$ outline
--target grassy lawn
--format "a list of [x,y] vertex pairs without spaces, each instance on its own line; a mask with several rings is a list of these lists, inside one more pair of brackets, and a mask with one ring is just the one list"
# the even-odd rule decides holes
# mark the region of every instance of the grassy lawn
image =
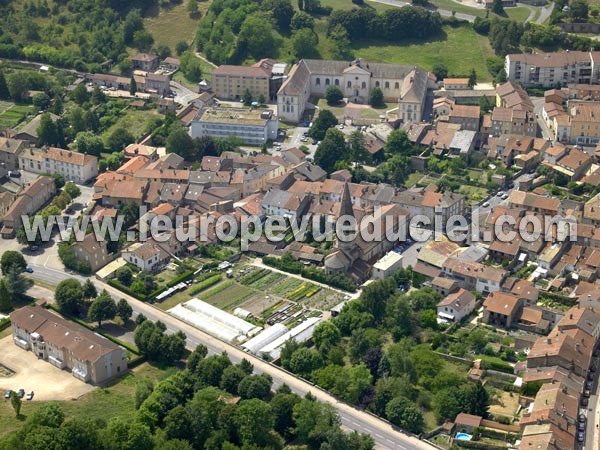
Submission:
[[527,8],[521,7],[512,7],[510,8],[506,8],[505,11],[509,19],[519,22],[525,22],[525,21],[529,16],[530,12]]
[[6,102],[0,102],[0,127],[5,128],[13,128],[20,123],[26,118],[28,114],[34,114],[36,110],[35,106],[29,105],[16,105],[12,103]]
[[131,109],[126,111],[124,115],[113,125],[107,129],[101,134],[102,138],[106,140],[109,135],[111,134],[114,129],[122,127],[126,129],[138,139],[155,119],[163,117],[157,110],[150,110],[144,111]]
[[482,200],[488,196],[488,193],[486,189],[468,185],[464,185],[460,187],[458,192],[466,196],[469,200],[478,201]]
[[332,106],[327,103],[326,99],[322,98],[320,98],[319,100],[318,98],[317,106],[321,109],[327,109],[331,111],[335,116],[343,116],[344,114],[345,105],[343,104],[340,106]]
[[408,176],[406,181],[405,184],[406,187],[412,187],[423,177],[423,173],[421,172],[413,172]]
[[[173,6],[165,7],[161,6],[158,11],[153,8],[144,20],[146,29],[151,32],[155,40],[154,45],[167,45],[174,54],[176,44],[180,41],[185,41],[189,44],[193,43],[199,19],[191,19],[186,9],[188,2],[182,2]],[[198,2],[202,17],[209,6],[210,2]]]
[[464,5],[457,1],[451,0],[429,0],[429,4],[436,6],[437,8],[452,11],[459,13],[469,14],[474,16],[485,17],[486,15],[486,10],[477,8],[475,8]]
[[398,44],[392,44],[382,41],[364,41],[353,44],[356,56],[375,62],[380,62],[400,64],[414,64],[422,66],[426,70],[431,70],[434,64],[441,63],[447,65],[450,75],[467,75],[471,68],[475,68],[479,81],[490,81],[491,77],[486,64],[486,60],[494,55],[493,51],[490,46],[487,37],[478,35],[472,28],[466,26],[455,28],[444,26],[444,34],[427,42],[417,41],[408,41]]
[[[130,373],[112,383],[107,387],[100,388],[73,401],[59,402],[67,418],[78,417],[83,417],[91,419],[106,419],[113,417],[129,418],[134,414],[134,396],[136,384],[140,379],[147,378],[156,381],[163,378],[176,368],[164,371],[146,363],[134,369]],[[18,429],[22,425],[22,421],[15,418],[14,412],[9,402],[2,402],[0,409],[0,437]],[[23,420],[45,404],[45,402],[24,402],[21,412]]]

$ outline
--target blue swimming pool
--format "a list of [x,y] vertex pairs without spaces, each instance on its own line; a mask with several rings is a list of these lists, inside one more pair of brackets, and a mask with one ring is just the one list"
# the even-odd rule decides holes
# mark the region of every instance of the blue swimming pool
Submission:
[[459,440],[467,441],[471,440],[472,436],[466,433],[459,432],[461,433],[457,433],[455,437]]

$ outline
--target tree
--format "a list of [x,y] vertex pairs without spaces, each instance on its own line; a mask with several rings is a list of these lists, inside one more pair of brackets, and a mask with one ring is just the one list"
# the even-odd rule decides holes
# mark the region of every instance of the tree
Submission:
[[133,273],[130,267],[126,266],[123,267],[116,270],[116,277],[119,281],[122,284],[128,288],[131,284],[133,280]]
[[328,129],[329,129],[338,125],[338,120],[330,110],[324,109],[326,110],[320,110],[319,114],[313,122],[313,124],[309,131],[309,136],[315,139],[319,140],[323,140]]
[[189,81],[193,82],[197,82],[201,81],[202,77],[201,60],[195,56],[194,51],[188,50],[181,55],[180,60],[180,70]]
[[134,397],[135,409],[137,410],[141,405],[152,393],[154,389],[154,385],[153,385],[152,381],[146,378],[142,378],[137,382]]
[[353,58],[353,53],[351,47],[351,43],[350,38],[348,32],[342,25],[338,24],[329,32],[329,38],[332,43],[332,54],[335,59],[344,60],[349,60]]
[[241,401],[235,415],[235,421],[242,443],[249,446],[255,445],[262,447],[267,447],[270,440],[270,430],[274,427],[274,422],[269,405],[262,400],[254,399]]
[[262,94],[260,94],[257,100],[258,104],[262,106],[266,105],[266,99],[264,95]]
[[305,347],[301,347],[295,351],[292,356],[289,365],[289,369],[293,372],[303,377],[309,377],[312,372],[322,366],[323,362],[321,355],[315,351]]
[[12,298],[8,290],[4,279],[0,279],[0,311],[9,311],[12,307]]
[[330,321],[321,321],[315,328],[313,332],[313,341],[317,349],[321,352],[326,352],[334,346],[340,342],[341,336],[340,331],[334,323]]
[[10,97],[13,101],[18,102],[25,100],[29,89],[29,85],[26,78],[22,76],[18,73],[13,73],[8,77],[7,81],[8,89]]
[[53,121],[49,113],[46,113],[41,116],[39,128],[37,129],[38,139],[38,143],[40,146],[47,145],[51,146],[55,146],[59,144],[59,132],[57,124]]
[[437,77],[435,78],[439,81],[442,80],[448,76],[448,71],[447,67],[443,64],[439,63],[435,63],[432,69],[432,73]]
[[340,130],[333,128],[327,130],[325,137],[317,149],[314,156],[314,162],[324,170],[330,173],[336,170],[341,161],[345,161],[347,156],[346,153],[346,146],[343,133]]
[[98,295],[97,289],[96,288],[89,278],[88,277],[82,287],[83,291],[83,295],[85,299],[95,299]]
[[76,139],[77,150],[81,153],[87,154],[99,157],[104,150],[104,143],[101,137],[97,134],[91,131],[84,131],[77,134]]
[[242,97],[242,101],[244,105],[249,106],[251,105],[253,101],[253,97],[249,89],[246,89]]
[[404,429],[416,434],[420,434],[423,430],[424,424],[424,419],[422,414],[416,405],[409,400],[403,397],[398,397],[391,400],[387,405],[385,411],[388,420],[394,424]]
[[175,49],[177,55],[180,56],[185,52],[188,50],[189,46],[186,41],[182,41],[184,40],[177,42]]
[[589,12],[589,6],[587,0],[574,0],[569,3],[569,16],[573,21],[578,22],[583,22],[587,20]]
[[263,400],[267,398],[270,392],[272,382],[272,378],[267,374],[262,374],[258,375],[249,375],[241,380],[238,386],[238,393],[242,399],[258,398]]
[[502,0],[493,0],[492,7],[492,12],[499,15],[505,15],[505,13],[503,5]]
[[233,395],[238,395],[238,387],[243,379],[247,377],[247,375],[238,365],[232,365],[224,369],[220,382],[220,387]]
[[11,404],[15,412],[16,418],[20,417],[20,413],[22,404],[22,400],[21,399],[15,391],[12,391],[10,396]]
[[0,99],[6,100],[10,98],[10,94],[7,83],[4,73],[4,71],[0,70]]
[[111,320],[117,315],[117,305],[108,292],[105,289],[92,303],[88,311],[88,320],[98,322],[98,327],[101,327],[102,321],[105,320]]
[[137,91],[137,83],[133,75],[132,74],[130,81],[130,87],[129,92],[131,96],[135,96],[135,95]]
[[474,68],[472,68],[469,75],[468,80],[468,85],[471,89],[472,88],[477,84],[477,76],[476,72]]
[[482,95],[479,100],[479,103],[480,109],[482,113],[486,113],[492,110],[495,105],[493,104],[492,103],[486,95]]
[[187,13],[188,11],[190,17],[192,18],[196,18],[197,17],[199,12],[197,0],[188,0],[187,7]]
[[489,394],[479,379],[476,383],[467,387],[464,392],[463,403],[466,406],[468,414],[477,415],[487,419],[489,406]]
[[293,32],[291,40],[296,57],[300,59],[315,56],[317,53],[318,37],[316,33],[310,29],[306,28],[302,28]]
[[76,279],[68,279],[60,282],[55,289],[55,299],[61,312],[69,314],[76,314],[83,304],[84,295],[82,285]]
[[32,280],[23,276],[16,266],[10,267],[5,275],[4,280],[7,289],[13,301],[22,297],[33,284]]
[[314,27],[314,18],[310,15],[302,11],[298,11],[293,15],[291,22],[291,30],[298,30],[303,28],[307,28],[312,30]]
[[290,25],[292,18],[294,15],[294,9],[290,1],[291,0],[266,0],[262,5],[263,10],[271,12],[276,23],[277,27],[280,31],[286,31],[290,29]]
[[154,42],[154,39],[150,32],[143,30],[139,30],[134,33],[133,38],[133,46],[141,51],[148,51],[152,46]]
[[293,411],[295,405],[300,402],[300,397],[296,394],[281,392],[279,392],[274,396],[269,404],[271,409],[274,420],[274,429],[283,436],[289,439],[292,435],[294,426]]
[[32,101],[33,105],[37,107],[42,110],[44,110],[49,106],[50,102],[50,97],[44,92],[40,92],[42,93],[38,93],[33,96]]
[[257,59],[268,57],[273,55],[277,46],[272,26],[267,19],[260,15],[253,14],[246,17],[240,29],[238,36],[238,51],[244,57],[253,57]]
[[338,103],[342,101],[343,99],[343,93],[339,87],[337,86],[331,85],[326,88],[325,95],[328,104],[333,105]]
[[124,149],[128,145],[135,142],[135,138],[129,131],[122,127],[118,127],[110,134],[107,140],[107,144],[110,150],[114,152],[120,151]]
[[90,100],[91,95],[87,90],[85,83],[79,83],[69,94],[70,99],[79,105],[83,105],[85,103]]
[[95,85],[92,91],[91,98],[93,104],[95,105],[102,104],[106,102],[106,94],[100,89],[98,85]]
[[421,328],[429,328],[434,330],[437,329],[437,317],[436,310],[428,309],[421,312],[419,318]]
[[188,161],[194,161],[196,158],[194,142],[185,128],[178,126],[170,133],[166,141],[166,149],[167,153],[174,153],[182,157]]
[[337,371],[338,374],[333,392],[345,400],[353,404],[358,404],[363,395],[371,385],[372,377],[368,368],[362,363],[359,364],[348,369],[346,368]]
[[132,308],[129,304],[125,299],[121,298],[117,304],[117,314],[121,319],[125,324],[132,316],[133,312]]
[[373,107],[380,107],[384,105],[384,98],[382,90],[378,87],[376,86],[371,89],[371,91],[369,95],[369,104]]
[[23,272],[25,269],[27,264],[23,256],[20,252],[16,251],[8,250],[3,253],[0,259],[0,266],[3,274],[7,274],[11,268],[15,267],[19,273]]

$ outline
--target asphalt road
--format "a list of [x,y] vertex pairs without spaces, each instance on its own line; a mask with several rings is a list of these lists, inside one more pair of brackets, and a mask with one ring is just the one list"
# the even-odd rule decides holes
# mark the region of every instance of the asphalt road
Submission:
[[[397,430],[388,423],[372,415],[337,400],[329,394],[283,370],[251,355],[233,346],[223,342],[193,327],[146,303],[137,300],[121,292],[102,282],[92,279],[98,289],[105,289],[116,299],[125,298],[133,308],[135,315],[142,313],[149,319],[155,321],[160,320],[166,325],[167,331],[173,333],[181,330],[186,334],[188,349],[194,349],[197,345],[202,344],[208,348],[209,354],[218,354],[225,352],[235,364],[244,358],[250,361],[254,366],[257,373],[267,373],[272,377],[275,388],[285,383],[295,392],[300,395],[305,395],[310,392],[321,401],[330,403],[337,409],[343,426],[348,429],[371,435],[376,443],[376,448],[394,450],[425,449],[433,449],[434,447],[412,436]],[[34,272],[28,276],[45,282],[55,284],[65,279],[74,278],[84,282],[84,277],[42,266],[32,265]]]

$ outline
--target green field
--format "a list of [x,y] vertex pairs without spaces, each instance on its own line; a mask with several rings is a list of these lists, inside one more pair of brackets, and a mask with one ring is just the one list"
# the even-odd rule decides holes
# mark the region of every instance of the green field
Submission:
[[118,119],[118,121],[103,132],[102,135],[103,139],[107,139],[114,129],[122,127],[126,129],[136,137],[136,139],[140,138],[149,126],[156,119],[164,117],[156,110],[137,110],[129,109],[131,110],[126,110],[124,115]]
[[[169,47],[174,55],[175,49],[175,45],[180,41],[185,41],[189,44],[193,43],[199,19],[191,19],[186,9],[188,2],[182,2],[176,5],[167,7],[161,6],[158,12],[154,7],[147,15],[144,21],[146,29],[152,33],[155,41],[155,46],[160,45],[165,45]],[[208,7],[210,2],[198,2],[199,9],[203,16]]]
[[5,128],[13,128],[24,120],[28,114],[34,114],[36,109],[33,105],[17,105],[7,102],[0,102],[0,127]]
[[487,38],[479,35],[471,28],[467,26],[455,28],[444,26],[444,35],[433,39],[427,42],[418,41],[401,43],[397,45],[381,41],[374,41],[358,42],[353,44],[356,56],[364,58],[370,61],[400,64],[416,64],[430,71],[435,63],[441,63],[447,66],[450,75],[468,75],[471,68],[475,68],[479,81],[490,81],[491,77],[486,64],[486,60],[494,55]]
[[[134,394],[137,381],[144,378],[148,378],[154,382],[165,377],[172,371],[178,370],[174,368],[163,371],[149,364],[145,363],[123,377],[115,381],[105,388],[99,388],[87,394],[76,400],[64,402],[59,402],[67,418],[72,417],[82,417],[90,419],[101,419],[106,420],[113,417],[130,418],[134,413]],[[15,414],[9,402],[2,402],[0,409],[0,438],[9,433],[16,430],[22,426],[22,421],[15,418]],[[28,402],[24,401],[21,412],[23,420],[47,402]]]
[[[530,12],[527,8],[521,7],[514,7],[512,8],[506,8],[505,11],[508,17],[512,20],[519,22],[525,22],[529,16]],[[534,17],[535,19],[535,14]]]

